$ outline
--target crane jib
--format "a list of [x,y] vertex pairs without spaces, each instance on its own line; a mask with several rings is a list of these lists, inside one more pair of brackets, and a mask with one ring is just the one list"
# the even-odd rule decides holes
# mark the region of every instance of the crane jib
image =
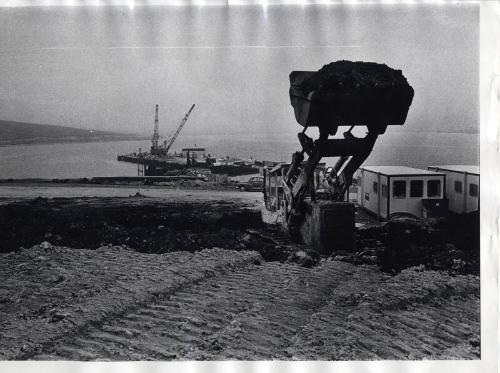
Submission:
[[173,136],[172,136],[168,142],[165,146],[165,151],[167,154],[169,150],[175,141],[182,129],[194,108],[195,104],[193,104],[182,120]]

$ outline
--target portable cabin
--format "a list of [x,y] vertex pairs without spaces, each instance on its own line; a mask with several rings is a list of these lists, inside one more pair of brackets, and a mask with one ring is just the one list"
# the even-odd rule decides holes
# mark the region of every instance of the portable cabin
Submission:
[[428,170],[444,173],[447,181],[446,186],[446,197],[449,202],[449,209],[450,211],[458,214],[471,212],[479,210],[479,181],[480,175],[479,170],[479,166],[475,165],[444,165],[440,166],[429,166]]
[[383,219],[387,219],[396,213],[410,214],[419,217],[440,216],[447,215],[447,205],[444,195],[446,177],[444,173],[401,166],[362,166],[359,171],[357,183],[358,187],[358,203],[361,207]]

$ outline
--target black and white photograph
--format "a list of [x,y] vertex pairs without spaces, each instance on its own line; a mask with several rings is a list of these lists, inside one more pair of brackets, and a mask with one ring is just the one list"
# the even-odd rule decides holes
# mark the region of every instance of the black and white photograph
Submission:
[[[482,122],[494,120],[495,100],[481,94],[482,76],[492,75],[495,55],[483,59],[485,6],[479,1],[347,1],[298,2],[197,0],[160,1],[2,0],[0,8],[0,359],[4,362],[199,362],[318,361],[331,363],[387,361],[418,362],[481,362],[494,345],[485,342],[486,319],[482,318],[482,301],[497,302],[486,293],[486,279],[497,259],[487,245],[498,244],[498,234],[484,237],[490,224],[481,208],[496,209],[483,157],[494,146],[481,139],[497,135]],[[498,2],[486,8],[499,15]],[[489,114],[483,110],[482,100],[489,102]]]

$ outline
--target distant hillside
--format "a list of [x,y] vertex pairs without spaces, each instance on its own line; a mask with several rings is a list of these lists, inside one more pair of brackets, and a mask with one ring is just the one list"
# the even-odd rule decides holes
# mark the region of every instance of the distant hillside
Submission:
[[143,139],[146,137],[137,135],[94,130],[90,130],[61,126],[8,121],[0,120],[0,145],[26,144],[45,143],[78,142],[110,141],[113,140],[126,140]]

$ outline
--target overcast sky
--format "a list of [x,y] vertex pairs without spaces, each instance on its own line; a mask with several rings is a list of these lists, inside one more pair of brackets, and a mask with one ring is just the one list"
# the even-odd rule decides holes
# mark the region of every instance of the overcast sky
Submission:
[[478,106],[479,6],[473,4],[451,5],[407,5],[321,6],[148,7],[0,8],[0,119],[150,134],[152,128],[155,103],[160,105],[160,132],[171,132],[192,104],[197,104],[184,134],[211,134],[218,133],[247,134],[298,130],[288,96],[288,75],[293,70],[316,70],[328,62],[344,59],[380,62],[401,70],[415,89],[415,98],[405,127],[406,131],[478,132]]

